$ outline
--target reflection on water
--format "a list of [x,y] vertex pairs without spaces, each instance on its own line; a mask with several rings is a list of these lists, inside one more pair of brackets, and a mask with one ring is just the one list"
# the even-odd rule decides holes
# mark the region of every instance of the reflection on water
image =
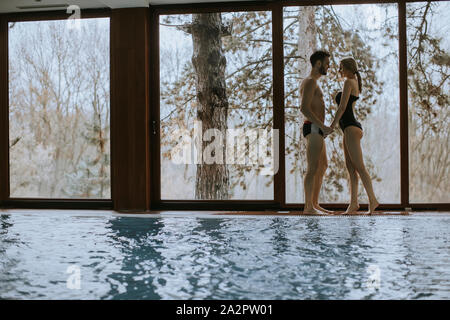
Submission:
[[[224,217],[216,218],[182,217],[147,218],[118,217],[105,214],[43,213],[29,213],[0,214],[0,298],[5,299],[250,299],[450,299],[450,215],[394,217]],[[68,289],[67,281],[70,276],[66,269],[74,264],[80,268],[81,289]],[[375,275],[378,282],[371,281]]]
[[164,226],[162,220],[150,219],[139,219],[119,218],[108,221],[107,225],[110,230],[106,236],[112,240],[111,243],[113,247],[120,249],[120,255],[123,257],[120,269],[112,273],[105,276],[105,281],[111,284],[111,290],[101,297],[103,298],[118,299],[162,299],[156,292],[158,285],[158,278],[156,273],[147,271],[161,269],[163,265],[163,259],[160,253],[161,241],[156,239]]

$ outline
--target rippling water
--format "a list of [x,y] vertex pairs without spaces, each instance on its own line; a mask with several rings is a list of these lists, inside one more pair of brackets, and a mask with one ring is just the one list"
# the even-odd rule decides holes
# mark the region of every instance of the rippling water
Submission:
[[[172,216],[153,218],[125,217],[109,214],[60,212],[0,213],[0,298],[5,299],[450,299],[450,214],[418,214],[409,216],[347,217],[229,217],[186,217]],[[80,289],[68,289],[75,275],[70,267],[79,268]]]

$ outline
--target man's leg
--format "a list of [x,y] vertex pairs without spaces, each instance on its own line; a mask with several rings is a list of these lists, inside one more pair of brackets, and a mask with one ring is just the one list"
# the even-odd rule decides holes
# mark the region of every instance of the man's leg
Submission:
[[306,174],[304,179],[305,201],[304,213],[310,213],[319,214],[321,213],[314,209],[313,200],[314,188],[314,184],[315,176],[317,172],[319,166],[319,162],[324,144],[324,138],[319,134],[315,133],[311,133],[306,136],[307,140],[307,169]]
[[324,141],[322,151],[320,155],[318,168],[315,177],[314,182],[313,197],[312,195],[313,201],[313,205],[316,210],[318,210],[322,211],[326,213],[334,213],[331,211],[327,210],[323,208],[319,205],[319,195],[323,181],[324,175],[328,166],[326,152],[326,145]]

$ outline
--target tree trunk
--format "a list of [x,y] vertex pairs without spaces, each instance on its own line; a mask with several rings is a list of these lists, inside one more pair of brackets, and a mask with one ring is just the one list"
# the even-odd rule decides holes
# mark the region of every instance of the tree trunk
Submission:
[[[226,59],[222,50],[222,22],[220,13],[211,13],[209,14],[193,14],[191,28],[193,43],[193,55],[192,60],[196,75],[196,87],[198,104],[197,115],[197,119],[202,122],[201,138],[206,130],[211,129],[218,129],[222,134],[223,139],[219,149],[222,151],[222,159],[225,160],[226,134],[228,103],[226,92],[225,75]],[[222,163],[205,164],[203,160],[197,167],[195,193],[195,198],[201,200],[220,200],[229,198],[229,172],[224,160]],[[201,140],[202,150],[211,142]]]
[[[300,77],[299,88],[301,81],[309,76],[311,68],[310,60],[309,59],[312,53],[316,50],[317,45],[316,34],[317,36],[315,16],[315,7],[300,7],[298,15],[299,24],[298,31],[298,56],[301,56],[298,60],[297,71]],[[302,173],[306,171],[306,162],[300,160],[302,155],[306,155],[306,145],[302,136],[301,130],[305,116],[300,112],[301,96],[299,91],[298,109],[294,111],[300,125],[298,126],[294,126],[294,137],[294,141],[297,142],[300,148],[297,160],[298,165]],[[298,188],[300,188],[302,196],[299,201],[304,201],[304,194],[303,185],[298,185],[295,179],[296,193]]]
[[315,7],[301,7],[299,11],[299,31],[298,52],[301,57],[299,60],[298,70],[301,78],[306,78],[309,74],[311,67],[309,58],[312,53],[317,49],[316,33],[315,14]]

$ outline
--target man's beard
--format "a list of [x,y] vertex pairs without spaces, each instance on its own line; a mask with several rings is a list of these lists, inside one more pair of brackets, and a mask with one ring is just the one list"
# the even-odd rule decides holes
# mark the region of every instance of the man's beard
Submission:
[[319,73],[322,75],[326,75],[327,73],[327,71],[322,65],[319,70]]

